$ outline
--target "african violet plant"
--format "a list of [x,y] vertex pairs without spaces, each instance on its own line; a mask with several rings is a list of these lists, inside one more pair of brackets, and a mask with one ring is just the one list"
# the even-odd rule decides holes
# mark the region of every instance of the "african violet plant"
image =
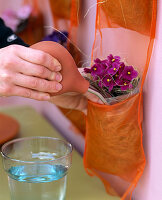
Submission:
[[91,86],[103,96],[104,98],[115,97],[126,94],[128,94],[136,88],[138,84],[139,80],[138,73],[133,67],[134,66],[128,66],[123,62],[121,62],[121,58],[118,56],[113,56],[111,53],[105,60],[101,60],[98,58],[94,61],[94,65],[90,68],[84,68],[84,72],[86,75],[85,79],[89,80]]

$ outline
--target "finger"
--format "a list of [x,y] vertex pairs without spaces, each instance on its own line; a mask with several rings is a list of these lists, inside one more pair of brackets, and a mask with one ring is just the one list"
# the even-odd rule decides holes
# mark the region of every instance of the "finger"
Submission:
[[18,72],[20,72],[26,75],[33,76],[46,79],[51,80],[55,80],[59,82],[62,80],[62,77],[60,73],[58,72],[52,72],[48,69],[43,66],[31,63],[26,61],[19,58],[18,57],[15,61],[15,70]]
[[[60,71],[61,69],[61,65],[58,60],[53,57],[49,54],[39,50],[36,50],[31,48],[23,47],[18,45],[17,44],[18,48],[16,51],[17,55],[24,60],[28,61],[29,62],[44,66],[50,70],[53,71]],[[16,46],[15,44],[14,46]]]
[[47,93],[38,92],[33,90],[17,86],[15,86],[12,88],[11,95],[12,96],[19,96],[27,98],[29,98],[41,101],[46,101],[50,100],[50,95]]
[[15,76],[14,83],[15,85],[23,87],[32,89],[43,92],[49,93],[53,93],[57,92],[62,89],[62,85],[59,83],[55,81],[49,81],[35,77],[25,76],[27,75],[19,74],[17,73]]

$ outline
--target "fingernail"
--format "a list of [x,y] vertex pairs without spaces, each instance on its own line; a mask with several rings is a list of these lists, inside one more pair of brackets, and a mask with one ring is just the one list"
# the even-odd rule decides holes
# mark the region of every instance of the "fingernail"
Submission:
[[56,67],[56,71],[60,71],[61,69],[61,65],[57,65]]
[[62,75],[61,74],[57,74],[56,77],[56,81],[60,82],[62,79]]
[[48,95],[44,96],[43,95],[43,100],[50,100],[50,96]]
[[54,64],[56,67],[56,71],[60,71],[61,69],[61,64],[57,61],[59,60],[54,59]]
[[55,74],[56,73],[52,72],[49,79],[52,80],[54,80],[55,76]]
[[58,91],[62,89],[62,85],[58,83],[56,85],[56,90]]

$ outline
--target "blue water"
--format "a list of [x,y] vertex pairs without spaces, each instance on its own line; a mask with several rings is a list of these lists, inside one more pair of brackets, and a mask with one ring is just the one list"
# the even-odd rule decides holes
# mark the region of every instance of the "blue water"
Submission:
[[66,181],[67,167],[66,167],[62,165],[39,164],[35,165],[26,165],[22,166],[20,165],[16,166],[12,166],[8,171],[9,183],[11,194],[11,200],[65,200],[66,185]]
[[22,182],[34,183],[38,183],[49,182],[61,179],[63,177],[67,174],[67,169],[65,166],[61,165],[40,164],[39,165],[36,165],[32,165],[18,166],[11,167],[8,172],[9,176],[13,179]]

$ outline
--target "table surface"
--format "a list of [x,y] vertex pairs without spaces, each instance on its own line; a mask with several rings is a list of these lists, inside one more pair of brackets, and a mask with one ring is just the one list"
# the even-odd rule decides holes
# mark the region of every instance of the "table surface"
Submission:
[[[73,153],[72,166],[68,174],[68,182],[67,187],[66,200],[119,200],[117,198],[110,196],[106,193],[103,185],[99,179],[95,177],[91,177],[87,175],[84,169],[82,156],[81,157],[74,148]],[[17,107],[1,108],[0,111],[1,112],[13,117],[20,123],[20,128],[19,137],[40,136],[46,136],[53,137],[62,138],[60,134],[55,130],[45,118],[38,113],[32,108],[27,106]],[[7,180],[7,176],[3,169],[0,155],[0,200],[10,200],[9,191]]]

